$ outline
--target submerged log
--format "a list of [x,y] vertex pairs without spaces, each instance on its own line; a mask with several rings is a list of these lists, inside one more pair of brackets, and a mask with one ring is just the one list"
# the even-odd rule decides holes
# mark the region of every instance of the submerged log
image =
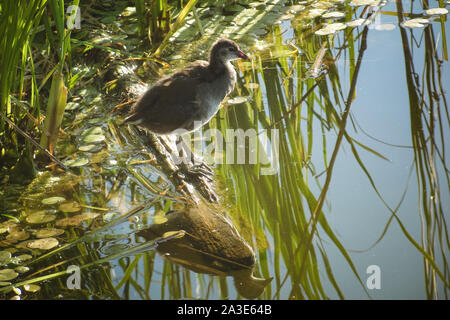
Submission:
[[189,204],[182,210],[171,211],[166,214],[167,221],[160,224],[155,224],[137,233],[148,242],[159,237],[163,237],[166,232],[184,230],[184,237],[167,240],[158,244],[157,251],[169,260],[195,272],[221,276],[232,276],[237,290],[243,297],[251,299],[258,297],[272,278],[267,279],[257,278],[252,275],[256,260],[254,251],[241,236],[237,230],[226,218],[210,209],[206,204],[201,201],[199,205]]

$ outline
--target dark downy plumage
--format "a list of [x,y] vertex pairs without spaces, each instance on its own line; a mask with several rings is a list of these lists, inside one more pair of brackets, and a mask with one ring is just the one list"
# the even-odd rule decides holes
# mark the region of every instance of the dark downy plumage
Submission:
[[125,121],[137,124],[156,134],[164,135],[173,133],[178,129],[192,131],[197,129],[206,123],[216,114],[223,99],[233,90],[236,80],[236,73],[230,61],[240,58],[249,59],[232,40],[220,39],[211,47],[209,62],[200,60],[194,62],[182,69],[160,80],[144,93],[134,105]]

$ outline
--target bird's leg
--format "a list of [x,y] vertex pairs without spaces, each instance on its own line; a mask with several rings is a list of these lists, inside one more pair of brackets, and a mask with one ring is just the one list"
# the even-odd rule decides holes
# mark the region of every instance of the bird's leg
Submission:
[[[181,136],[178,135],[176,144],[179,151],[179,160],[176,162],[180,164],[180,171],[188,175],[201,175],[205,177],[209,180],[212,181],[213,170],[205,163],[199,159],[184,141]],[[188,164],[193,164],[189,167]],[[187,160],[189,156],[189,161]]]

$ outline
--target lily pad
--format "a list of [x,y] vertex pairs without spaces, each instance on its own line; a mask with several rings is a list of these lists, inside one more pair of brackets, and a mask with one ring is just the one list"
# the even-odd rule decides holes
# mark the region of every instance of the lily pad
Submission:
[[59,241],[57,239],[50,237],[48,238],[47,238],[36,240],[31,241],[27,244],[28,248],[35,249],[47,250],[51,249],[55,247],[59,244]]
[[79,103],[75,102],[68,102],[66,105],[65,110],[74,110],[80,107],[81,105]]
[[14,270],[21,274],[24,273],[28,272],[30,269],[29,267],[23,266],[19,266],[14,269]]
[[444,8],[432,8],[427,10],[424,12],[428,15],[444,15],[448,13],[448,9]]
[[338,31],[346,28],[347,26],[343,23],[332,23],[334,24],[330,24],[321,29],[316,31],[315,34],[318,35],[326,35],[333,34]]
[[0,224],[0,234],[7,232],[11,230],[17,226],[17,222],[10,220],[9,220]]
[[6,281],[11,280],[16,278],[19,274],[12,269],[4,269],[0,270],[0,281]]
[[67,213],[72,213],[80,211],[82,207],[81,206],[78,202],[74,201],[65,201],[59,205],[59,210],[60,210]]
[[38,285],[32,284],[28,284],[23,286],[25,291],[33,293],[38,291],[42,288]]
[[42,203],[43,204],[48,204],[46,205],[55,204],[57,203],[65,200],[65,198],[63,197],[56,196],[52,197],[46,198],[41,201]]
[[74,159],[66,160],[64,164],[69,167],[79,167],[87,164],[88,162],[89,164],[89,159],[85,158],[81,157],[83,158]]
[[32,257],[31,255],[27,254],[23,254],[16,257],[22,261],[25,261],[31,259]]
[[83,142],[86,143],[91,144],[100,142],[106,139],[104,135],[90,135],[84,138],[83,137]]
[[83,139],[88,136],[93,135],[102,135],[103,133],[103,131],[101,127],[92,127],[82,132],[81,137]]
[[24,230],[15,230],[11,232],[6,238],[8,240],[20,241],[25,240],[29,238],[29,233]]
[[325,9],[311,9],[308,14],[308,17],[312,19],[321,15],[322,15],[323,12],[325,12]]
[[333,12],[329,12],[321,16],[324,18],[341,18],[345,16],[345,13],[337,11],[331,11]]
[[56,219],[56,215],[46,212],[48,211],[43,210],[41,211],[33,212],[26,217],[26,221],[29,223],[33,224],[46,223],[52,221]]
[[373,6],[378,6],[380,4],[381,0],[352,0],[350,3],[350,5],[357,6],[364,6],[368,5]]
[[429,21],[427,19],[417,18],[413,19],[412,19],[404,21],[401,24],[402,27],[413,28],[421,28],[426,26],[424,25],[429,23]]
[[299,12],[304,10],[305,8],[305,6],[303,5],[293,5],[288,8],[295,13],[295,12]]
[[35,240],[26,240],[24,241],[23,241],[15,245],[16,248],[21,249],[31,249],[28,246],[29,243]]
[[85,151],[84,152],[90,151],[98,147],[96,146],[98,145],[92,144],[86,144],[88,145],[83,145],[79,147],[80,152],[81,151]]
[[11,258],[11,253],[8,251],[0,251],[0,266],[2,265],[6,265],[10,262]]
[[418,22],[416,23],[426,24],[430,23],[430,20],[429,19],[421,18],[416,18],[408,20],[409,21]]
[[53,228],[45,228],[38,230],[35,234],[37,238],[46,238],[60,235],[64,233],[65,232],[63,229]]

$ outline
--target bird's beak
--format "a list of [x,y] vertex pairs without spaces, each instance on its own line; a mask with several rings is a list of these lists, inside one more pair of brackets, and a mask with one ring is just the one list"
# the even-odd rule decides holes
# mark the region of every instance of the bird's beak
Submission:
[[240,50],[238,50],[238,57],[246,60],[250,60],[250,59],[245,53]]

